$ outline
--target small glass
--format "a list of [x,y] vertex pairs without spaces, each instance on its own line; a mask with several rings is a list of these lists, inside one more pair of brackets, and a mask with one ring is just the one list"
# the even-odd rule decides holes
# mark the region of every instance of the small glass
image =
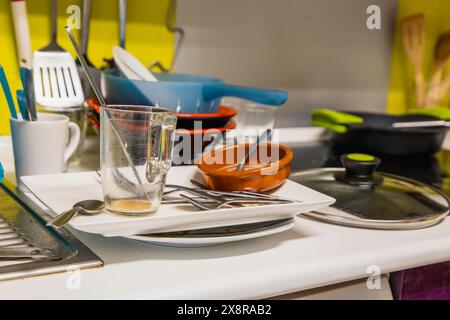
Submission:
[[135,106],[116,106],[107,106],[101,110],[100,143],[100,153],[102,184],[105,204],[107,210],[114,213],[126,215],[146,215],[157,211],[160,205],[167,173],[172,163],[172,154],[176,125],[176,117],[174,113],[167,109],[157,107]]
[[236,108],[238,111],[237,115],[233,118],[237,125],[236,130],[234,130],[226,136],[227,140],[225,144],[249,143],[253,143],[261,133],[268,129],[275,129],[277,114],[279,107],[260,104],[241,99],[227,97],[223,99],[222,104]]
[[233,119],[237,125],[237,129],[242,130],[252,129],[253,130],[257,130],[274,129],[276,123],[277,113],[280,108],[276,106],[260,104],[237,98],[231,98],[227,97],[222,100],[222,105],[230,106],[234,108],[238,111],[237,115]]
[[247,102],[240,108],[236,119],[239,129],[253,129],[257,130],[272,129],[275,127],[277,112],[279,108],[275,106],[259,104],[255,103]]

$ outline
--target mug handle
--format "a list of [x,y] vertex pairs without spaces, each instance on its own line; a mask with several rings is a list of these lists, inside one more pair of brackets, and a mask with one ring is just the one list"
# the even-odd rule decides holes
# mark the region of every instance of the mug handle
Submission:
[[81,134],[79,126],[77,124],[73,122],[69,122],[70,138],[69,142],[65,150],[64,155],[64,164],[66,164],[77,149],[80,141]]

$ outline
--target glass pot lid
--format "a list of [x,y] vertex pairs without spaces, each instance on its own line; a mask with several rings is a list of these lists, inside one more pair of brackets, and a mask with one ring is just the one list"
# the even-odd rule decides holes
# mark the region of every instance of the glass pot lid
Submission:
[[344,168],[329,168],[309,170],[296,173],[290,179],[336,199],[336,203],[331,208],[319,213],[311,213],[310,217],[319,215],[320,220],[329,220],[334,223],[344,220],[346,225],[353,223],[360,227],[398,229],[418,228],[428,226],[439,222],[448,214],[450,204],[447,196],[435,188],[423,183],[411,179],[375,171],[381,162],[381,160],[373,156],[362,154],[348,154],[340,157]]

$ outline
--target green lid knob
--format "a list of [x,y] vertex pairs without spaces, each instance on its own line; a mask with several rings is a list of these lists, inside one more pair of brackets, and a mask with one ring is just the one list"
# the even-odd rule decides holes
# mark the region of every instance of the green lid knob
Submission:
[[374,186],[380,184],[383,180],[381,176],[374,173],[382,161],[380,159],[371,155],[355,153],[353,154],[346,154],[341,156],[341,161],[345,169],[345,172],[335,174],[335,178],[348,184],[356,185],[361,186]]
[[371,162],[375,160],[375,157],[370,155],[358,153],[352,153],[354,154],[349,154],[348,153],[347,158],[351,160],[358,161]]

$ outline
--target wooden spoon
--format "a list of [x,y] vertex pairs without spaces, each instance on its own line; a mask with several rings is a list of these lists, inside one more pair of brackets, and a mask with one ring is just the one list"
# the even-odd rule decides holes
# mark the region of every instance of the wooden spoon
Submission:
[[442,77],[445,66],[450,58],[450,32],[446,32],[446,33],[440,36],[436,45],[435,52],[435,68],[430,85],[427,96],[426,105],[431,106],[437,102],[433,95],[437,95],[437,91],[442,82]]
[[418,14],[403,19],[401,24],[403,44],[406,52],[414,68],[414,76],[416,88],[416,103],[418,107],[424,107],[425,105],[426,94],[425,81],[421,66],[422,66],[422,62],[425,48],[426,37],[425,30],[425,18],[423,14]]
[[450,89],[450,73],[448,73],[439,85],[429,92],[427,100],[427,106],[435,106],[439,105],[441,101],[445,98]]

